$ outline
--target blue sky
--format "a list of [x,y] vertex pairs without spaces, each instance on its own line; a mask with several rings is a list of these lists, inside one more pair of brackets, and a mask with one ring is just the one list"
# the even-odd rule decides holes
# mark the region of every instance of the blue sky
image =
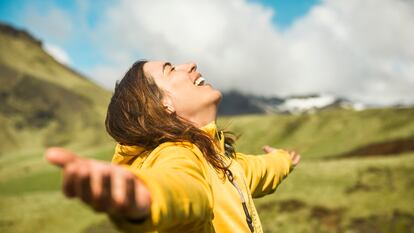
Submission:
[[[1,0],[0,11],[0,20],[2,21],[27,30],[36,37],[42,41],[55,44],[65,49],[70,58],[72,67],[84,73],[88,67],[100,63],[105,63],[105,56],[102,56],[89,38],[85,38],[84,28],[93,28],[100,20],[100,12],[110,5],[111,1],[94,1],[93,5],[80,14],[80,8],[79,1],[65,0],[64,1],[46,0]],[[65,39],[57,38],[53,35],[49,34],[40,28],[30,24],[30,19],[26,12],[37,12],[47,14],[56,9],[58,9],[65,13],[75,25],[81,25],[81,27]]]
[[294,21],[303,16],[306,15],[311,8],[320,3],[320,0],[254,0],[251,2],[257,2],[266,6],[270,7],[275,10],[276,14],[273,18],[273,22],[279,27],[283,28],[288,28]]
[[252,94],[275,96],[302,95],[318,93],[330,94],[361,102],[381,104],[414,103],[414,30],[406,30],[414,25],[414,1],[398,0],[381,0],[371,1],[349,0],[157,0],[110,0],[106,1],[90,0],[0,0],[0,20],[26,30],[44,42],[44,49],[57,59],[67,63],[99,84],[111,90],[133,61],[141,59],[167,60],[176,63],[194,61],[211,84],[223,91],[233,89]]

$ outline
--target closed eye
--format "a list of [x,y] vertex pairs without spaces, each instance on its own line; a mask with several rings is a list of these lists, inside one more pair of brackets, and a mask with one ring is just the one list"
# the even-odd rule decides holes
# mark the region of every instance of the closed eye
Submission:
[[163,70],[164,76],[168,70],[168,73],[172,73],[170,72],[175,71],[175,68],[171,63],[167,62],[163,64]]

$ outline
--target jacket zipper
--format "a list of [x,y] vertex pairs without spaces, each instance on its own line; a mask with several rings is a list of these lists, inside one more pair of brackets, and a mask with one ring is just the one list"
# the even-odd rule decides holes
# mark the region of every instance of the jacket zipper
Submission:
[[[241,190],[237,184],[234,180],[234,177],[230,169],[226,169],[226,175],[229,180],[236,189],[238,191],[242,204],[243,209],[246,217],[246,221],[250,230],[252,233],[254,232],[254,228],[252,218],[248,210],[246,203],[246,201]],[[216,137],[221,141],[223,134],[222,132],[216,132]],[[224,165],[224,161],[222,160],[223,165]],[[225,144],[224,142],[224,146],[226,146]],[[225,151],[224,147],[223,150]]]
[[254,228],[252,219],[247,207],[245,199],[241,190],[235,181],[232,173],[228,168],[226,171],[226,175],[229,180],[232,184],[237,190],[239,194],[241,199],[244,212],[246,216],[246,221],[248,225],[250,230],[252,233],[254,232]]

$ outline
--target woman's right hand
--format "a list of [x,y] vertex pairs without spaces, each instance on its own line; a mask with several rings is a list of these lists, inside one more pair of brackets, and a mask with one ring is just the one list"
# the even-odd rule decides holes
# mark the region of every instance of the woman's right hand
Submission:
[[149,216],[151,199],[148,190],[142,182],[131,172],[119,166],[111,164],[106,162],[90,159],[81,158],[74,154],[61,148],[51,148],[46,151],[45,156],[49,162],[63,169],[63,183],[62,188],[65,195],[70,198],[78,198],[98,212],[105,212],[114,217],[121,217],[132,220],[137,219],[142,219]]

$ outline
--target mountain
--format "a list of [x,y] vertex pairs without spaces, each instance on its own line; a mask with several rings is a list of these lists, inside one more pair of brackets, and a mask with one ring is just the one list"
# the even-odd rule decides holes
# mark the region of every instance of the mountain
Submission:
[[227,92],[223,92],[223,97],[218,110],[218,114],[222,116],[233,115],[252,114],[271,113],[294,114],[308,113],[330,108],[335,108],[359,110],[362,110],[370,106],[361,103],[355,102],[342,98],[331,95],[322,94],[318,94],[299,96],[291,96],[283,98],[281,97],[264,97],[248,94],[244,94],[235,90]]
[[259,106],[254,101],[256,97],[251,95],[246,95],[241,93],[237,91],[230,91],[228,92],[223,92],[222,95],[223,95],[218,110],[218,115],[236,115],[245,114],[264,113],[264,110]]
[[79,73],[58,62],[44,50],[41,41],[35,38],[25,31],[0,23],[0,128],[0,154],[6,153],[25,152],[36,150],[41,150],[49,146],[56,146],[83,147],[99,145],[109,141],[104,128],[104,120],[106,109],[111,93],[98,86]]

